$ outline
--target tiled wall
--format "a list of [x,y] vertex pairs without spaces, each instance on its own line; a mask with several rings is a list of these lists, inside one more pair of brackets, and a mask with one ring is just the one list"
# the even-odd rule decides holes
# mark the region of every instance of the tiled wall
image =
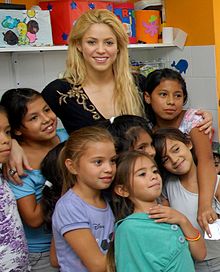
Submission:
[[[179,60],[183,59],[188,62],[188,68],[185,75],[183,72],[182,74],[186,80],[189,94],[189,100],[187,106],[194,108],[199,108],[206,109],[212,112],[214,120],[214,126],[215,130],[214,141],[218,141],[218,107],[216,91],[215,46],[187,46],[183,50],[173,47],[168,48],[146,49],[140,49],[130,50],[130,55],[131,59],[151,61],[160,59],[164,63],[166,67],[170,67],[174,60],[177,64]],[[59,73],[63,72],[65,65],[66,51],[51,51],[49,52],[23,53],[0,53],[0,96],[3,91],[16,86],[27,87],[31,87],[41,91],[46,84],[58,77]]]

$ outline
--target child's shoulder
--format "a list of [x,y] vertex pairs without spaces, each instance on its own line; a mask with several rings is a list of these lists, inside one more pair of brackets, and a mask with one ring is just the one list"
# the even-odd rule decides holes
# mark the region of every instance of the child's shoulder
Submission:
[[9,181],[9,185],[14,194],[17,200],[18,199],[28,196],[33,194],[37,196],[37,198],[40,198],[42,190],[43,187],[45,183],[45,179],[39,169],[36,169],[32,170],[25,170],[26,176],[24,176],[20,179],[22,179],[22,185],[20,186],[13,183]]
[[[117,243],[123,240],[123,243],[130,243],[130,236],[135,244],[140,246],[143,245],[143,249],[146,245],[146,243],[155,245],[155,252],[160,251],[162,255],[167,257],[168,255],[173,256],[179,252],[184,248],[187,248],[187,242],[184,237],[184,235],[182,231],[178,225],[174,224],[161,223],[157,223],[146,214],[144,213],[135,213],[116,223],[115,230],[115,239]],[[158,242],[160,245],[160,249],[158,249]]]
[[56,131],[56,133],[60,140],[60,142],[62,142],[66,141],[69,137],[68,133],[67,132],[64,128],[58,128]]
[[8,181],[4,179],[2,175],[0,175],[0,194],[1,202],[3,198],[6,197],[8,198],[9,194],[11,197],[12,195],[13,197],[11,198],[14,198],[12,191],[10,188]]
[[[175,229],[175,231],[179,230],[181,232],[180,228],[176,225],[167,224],[163,223],[158,224],[152,219],[148,217],[150,216],[146,213],[134,213],[130,215],[123,219],[118,221],[115,225],[116,230],[120,228],[121,229],[128,229],[135,232],[137,228],[139,228],[144,231],[146,228],[149,232],[149,229],[155,230],[157,231],[161,229],[165,234],[165,232],[169,232],[174,229]],[[147,224],[147,229],[146,227]],[[143,226],[143,230],[142,228]]]
[[57,205],[61,205],[63,202],[67,202],[72,200],[76,197],[75,196],[72,191],[72,189],[70,189],[64,193],[59,199],[57,202]]
[[73,190],[71,189],[70,188],[67,192],[66,191],[57,202],[56,205],[56,209],[62,210],[65,206],[65,209],[72,209],[74,207],[75,210],[82,209],[83,205],[83,202],[81,198],[75,194]]
[[203,119],[201,115],[196,114],[198,111],[198,109],[196,109],[190,108],[186,110],[184,115],[184,119],[186,120],[190,120],[190,121],[195,119],[198,120]]
[[195,109],[189,109],[185,111],[183,118],[179,127],[180,130],[184,133],[185,133],[189,134],[192,129],[192,128],[196,127],[197,124],[203,119],[202,116],[196,114],[196,112],[199,110]]

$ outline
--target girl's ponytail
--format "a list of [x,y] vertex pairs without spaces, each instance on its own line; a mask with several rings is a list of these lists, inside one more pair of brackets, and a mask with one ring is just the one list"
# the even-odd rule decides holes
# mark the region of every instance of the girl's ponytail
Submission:
[[107,272],[116,272],[115,258],[114,255],[114,240],[110,242],[110,246],[107,253],[106,257],[107,263]]
[[41,164],[41,168],[42,174],[45,178],[46,179],[44,187],[42,193],[41,206],[42,206],[44,222],[47,230],[51,231],[52,227],[52,216],[56,203],[60,197],[62,192],[62,186],[63,182],[61,172],[61,170],[57,162],[58,162],[59,153],[60,153],[64,145],[64,141],[63,143],[61,143],[51,150],[48,153],[44,159]]

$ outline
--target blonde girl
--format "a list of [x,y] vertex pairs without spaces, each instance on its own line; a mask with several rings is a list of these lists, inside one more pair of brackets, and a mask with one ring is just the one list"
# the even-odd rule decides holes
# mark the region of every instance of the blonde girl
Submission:
[[115,159],[116,156],[113,139],[109,132],[102,128],[90,126],[79,130],[72,133],[61,152],[60,157],[61,168],[63,169],[63,192],[65,193],[57,202],[52,219],[53,232],[58,260],[61,272],[84,271],[95,271],[97,272],[106,270],[106,255],[113,233],[114,216],[103,192],[111,185],[116,170]]

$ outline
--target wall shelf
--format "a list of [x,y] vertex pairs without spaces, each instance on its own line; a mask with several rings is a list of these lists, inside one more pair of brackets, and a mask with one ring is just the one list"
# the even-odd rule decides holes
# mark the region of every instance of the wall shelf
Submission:
[[174,47],[177,45],[172,44],[168,43],[170,44],[157,43],[155,44],[130,44],[128,45],[128,49],[146,49],[157,48],[170,47]]
[[[9,53],[18,52],[16,53],[23,52],[33,52],[52,51],[66,51],[68,47],[69,46],[60,45],[62,46],[38,46],[40,47],[35,46],[31,46],[15,47],[0,47],[0,53]],[[130,44],[128,45],[128,49],[147,49],[156,48],[169,47],[173,47],[176,45],[172,44],[166,44],[158,43],[156,44]]]

